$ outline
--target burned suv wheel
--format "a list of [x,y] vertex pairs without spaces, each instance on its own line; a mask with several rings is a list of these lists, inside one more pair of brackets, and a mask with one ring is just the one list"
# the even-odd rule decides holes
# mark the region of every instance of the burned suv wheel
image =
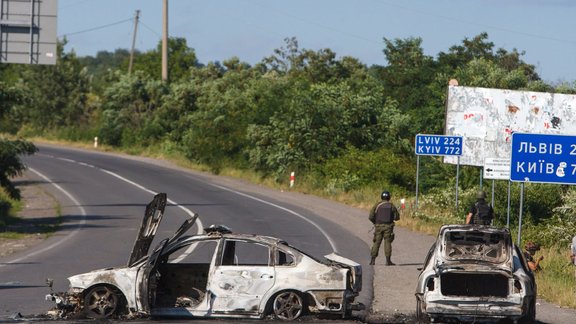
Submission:
[[299,317],[303,313],[304,305],[303,300],[301,296],[298,292],[290,291],[286,291],[278,294],[274,299],[273,304],[273,308],[274,314],[278,319],[285,320],[293,320]]
[[118,295],[111,287],[105,286],[97,286],[90,289],[86,294],[84,298],[84,312],[87,317],[97,319],[109,318],[116,313],[119,307],[119,301],[120,299]]

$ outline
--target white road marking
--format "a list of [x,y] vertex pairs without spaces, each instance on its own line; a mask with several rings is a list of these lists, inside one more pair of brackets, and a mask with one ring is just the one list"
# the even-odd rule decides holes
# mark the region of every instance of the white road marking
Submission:
[[292,210],[273,203],[235,190],[229,188],[214,184],[210,184],[210,185],[220,189],[228,191],[259,202],[269,205],[287,212],[296,216],[309,223],[318,229],[327,240],[330,244],[334,252],[338,253],[335,243],[327,232],[322,229],[318,224],[302,215]]
[[[41,173],[31,168],[28,169],[35,173],[62,192],[79,207],[82,215],[82,220],[75,230],[63,239],[48,246],[42,249],[32,252],[17,259],[9,261],[3,264],[0,264],[0,268],[8,264],[19,262],[25,259],[45,252],[59,245],[74,236],[86,223],[86,212],[77,200],[70,193]],[[247,194],[222,186],[208,183],[212,186],[262,203],[282,210],[298,217],[314,226],[326,238],[334,252],[338,253],[336,245],[334,241],[326,231],[320,227],[317,223],[290,209],[256,197],[251,195]],[[87,163],[65,158],[56,157],[49,155],[44,155],[67,162],[76,163],[80,165],[97,169],[119,179],[153,195],[157,193],[135,182],[123,177],[116,173],[95,166]],[[169,203],[179,208],[192,217],[194,214],[192,211],[170,199],[166,199]],[[198,217],[197,222],[198,234],[202,234],[203,228],[202,223]],[[178,259],[182,259],[187,255],[192,252],[193,248],[184,252]]]

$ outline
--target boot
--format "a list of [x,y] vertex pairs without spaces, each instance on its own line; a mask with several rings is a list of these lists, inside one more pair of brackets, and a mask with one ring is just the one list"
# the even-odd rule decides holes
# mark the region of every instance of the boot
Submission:
[[388,266],[392,266],[396,264],[391,261],[391,257],[387,256],[386,259],[386,261],[385,265]]
[[370,265],[375,265],[375,261],[376,257],[371,257]]

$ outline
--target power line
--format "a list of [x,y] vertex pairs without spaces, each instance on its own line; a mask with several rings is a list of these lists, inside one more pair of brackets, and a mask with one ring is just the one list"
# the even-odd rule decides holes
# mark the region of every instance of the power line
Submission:
[[60,38],[72,35],[80,34],[89,32],[97,30],[102,29],[116,25],[117,25],[128,22],[133,20],[133,18],[130,18],[112,23],[91,28],[88,29],[75,32],[67,33],[59,36]]
[[142,19],[140,19],[139,22],[141,25],[153,33],[160,38],[161,38],[161,37],[160,33],[157,32],[153,29],[144,23]]

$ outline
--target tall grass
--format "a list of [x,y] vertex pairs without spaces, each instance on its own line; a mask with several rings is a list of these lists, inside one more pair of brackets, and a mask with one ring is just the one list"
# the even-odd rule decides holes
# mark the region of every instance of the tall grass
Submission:
[[570,261],[569,246],[556,246],[549,248],[545,248],[540,251],[544,258],[540,263],[542,270],[536,273],[536,277],[538,288],[538,295],[546,300],[563,307],[576,308],[576,267]]

